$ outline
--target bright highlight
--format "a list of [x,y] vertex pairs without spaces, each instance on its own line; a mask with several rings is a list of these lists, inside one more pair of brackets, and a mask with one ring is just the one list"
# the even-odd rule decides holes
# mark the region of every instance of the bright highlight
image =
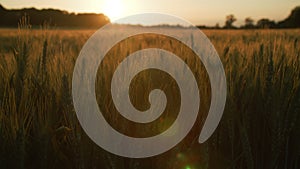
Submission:
[[103,11],[103,13],[109,17],[112,21],[117,19],[123,16],[125,5],[122,0],[106,0],[104,4]]

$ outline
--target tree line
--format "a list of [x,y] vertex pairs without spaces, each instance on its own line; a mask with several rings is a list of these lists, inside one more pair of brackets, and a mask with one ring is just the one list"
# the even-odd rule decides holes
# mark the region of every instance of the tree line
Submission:
[[237,18],[232,14],[226,16],[225,22],[223,27],[221,27],[218,23],[214,26],[213,27],[201,26],[197,26],[200,28],[205,28],[224,29],[263,29],[268,28],[266,29],[283,28],[300,28],[300,5],[292,10],[290,15],[285,19],[281,21],[277,22],[274,21],[267,18],[263,18],[259,20],[255,23],[254,19],[253,19],[250,17],[245,18],[244,20],[244,24],[239,27],[235,26],[234,24],[237,20]]
[[110,22],[109,18],[103,14],[86,13],[80,14],[71,13],[64,11],[53,9],[44,9],[40,10],[33,8],[29,8],[13,10],[9,10],[5,8],[0,4],[0,27],[18,27],[18,24],[21,17],[26,16],[30,19],[30,23],[33,27],[37,27],[46,24],[49,26],[52,26],[60,28],[99,28],[104,25]]
[[[60,28],[64,27],[69,28],[99,28],[106,24],[110,22],[109,18],[103,14],[86,13],[82,14],[68,13],[70,12],[53,9],[44,9],[40,10],[33,8],[29,8],[14,10],[9,10],[5,8],[0,4],[0,27],[18,27],[18,24],[21,17],[25,15],[29,18],[32,26],[35,27],[46,24]],[[233,24],[238,20],[233,14],[227,15],[225,21],[224,26],[216,25],[211,27],[203,25],[204,26],[197,26],[200,28],[226,29],[245,29],[274,28],[300,28],[300,5],[292,10],[290,15],[282,21],[276,22],[267,18],[262,18],[256,22],[250,17],[245,18],[243,26],[238,27]]]

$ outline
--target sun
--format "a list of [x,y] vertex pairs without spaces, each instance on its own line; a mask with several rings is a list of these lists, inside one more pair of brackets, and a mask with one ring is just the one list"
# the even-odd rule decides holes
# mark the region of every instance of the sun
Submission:
[[104,4],[103,11],[103,13],[111,19],[111,21],[113,21],[121,17],[122,17],[124,11],[125,5],[122,0],[106,0]]

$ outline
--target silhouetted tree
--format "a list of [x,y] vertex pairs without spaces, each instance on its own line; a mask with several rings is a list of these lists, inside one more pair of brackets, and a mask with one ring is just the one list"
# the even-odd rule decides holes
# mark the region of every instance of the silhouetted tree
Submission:
[[265,18],[264,19],[260,19],[257,23],[257,27],[260,28],[267,29],[272,28],[276,28],[276,23],[275,22]]
[[226,16],[225,26],[224,27],[228,29],[232,28],[236,28],[233,26],[233,23],[237,20],[233,14],[229,14],[231,15]]
[[278,26],[284,28],[300,28],[300,6],[299,6],[295,8],[294,8],[291,13],[288,17],[288,18],[278,23]]
[[255,27],[254,24],[254,20],[252,18],[248,17],[246,18],[245,19],[245,23],[244,28],[250,29]]

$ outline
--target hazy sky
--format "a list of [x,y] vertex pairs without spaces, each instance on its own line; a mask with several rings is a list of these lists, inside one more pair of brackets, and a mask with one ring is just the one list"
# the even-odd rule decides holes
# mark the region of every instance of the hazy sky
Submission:
[[215,25],[217,23],[224,25],[225,16],[229,14],[234,14],[238,20],[237,25],[243,24],[245,17],[251,17],[255,20],[257,20],[264,17],[272,19],[276,21],[281,20],[287,17],[292,9],[298,5],[300,5],[300,0],[0,0],[0,4],[7,8],[13,8],[34,7],[39,9],[44,8],[52,8],[61,9],[73,12],[88,12],[105,13],[113,20],[120,17],[144,12],[163,12],[181,17],[195,24]]

